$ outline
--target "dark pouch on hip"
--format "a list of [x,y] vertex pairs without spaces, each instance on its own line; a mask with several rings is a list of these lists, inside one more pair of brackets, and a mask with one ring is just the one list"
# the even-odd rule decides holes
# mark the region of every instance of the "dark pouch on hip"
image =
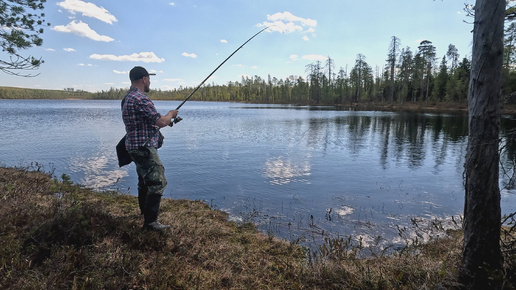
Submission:
[[132,159],[127,150],[125,144],[126,136],[124,136],[119,142],[116,146],[116,150],[118,159],[119,167],[121,167],[130,164],[132,161]]

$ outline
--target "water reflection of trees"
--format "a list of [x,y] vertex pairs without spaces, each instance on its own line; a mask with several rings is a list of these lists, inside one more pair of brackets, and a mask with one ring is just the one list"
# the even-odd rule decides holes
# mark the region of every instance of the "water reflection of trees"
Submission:
[[500,156],[501,168],[500,172],[504,177],[502,180],[502,185],[508,189],[512,189],[516,188],[515,174],[516,160],[516,121],[515,116],[507,116],[501,120],[501,147]]
[[328,143],[337,143],[345,147],[352,156],[359,156],[365,150],[371,150],[371,146],[379,148],[379,159],[382,167],[387,168],[390,157],[394,163],[407,162],[407,167],[415,169],[421,167],[428,154],[427,145],[434,154],[435,170],[439,172],[439,168],[451,154],[455,156],[464,154],[462,146],[466,144],[467,128],[467,115],[437,115],[410,113],[384,113],[378,114],[351,112],[350,114],[326,119],[313,119],[309,121],[308,146],[328,146]]
[[[381,168],[386,169],[390,166],[403,164],[412,170],[416,170],[429,163],[430,157],[434,175],[440,173],[444,164],[452,162],[459,173],[463,172],[467,141],[468,129],[468,119],[467,114],[428,114],[407,112],[403,113],[369,112],[348,112],[344,114],[338,114],[334,117],[313,118],[305,122],[297,120],[291,124],[294,130],[299,132],[304,131],[303,139],[307,147],[316,149],[326,152],[328,146],[335,146],[347,151],[351,158],[359,158],[366,155],[379,154],[373,158],[379,160]],[[501,123],[501,159],[502,173],[506,173],[502,180],[502,185],[516,187],[512,179],[516,162],[516,118],[504,116]],[[308,125],[307,130],[301,128]]]

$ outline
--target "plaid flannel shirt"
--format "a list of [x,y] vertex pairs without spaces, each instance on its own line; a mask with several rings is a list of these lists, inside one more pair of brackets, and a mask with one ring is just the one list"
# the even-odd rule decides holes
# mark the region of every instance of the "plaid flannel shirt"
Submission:
[[137,149],[143,146],[158,148],[159,127],[155,125],[157,121],[161,116],[157,111],[152,101],[137,88],[131,86],[125,97],[125,100],[122,107],[122,115],[127,134],[125,143],[127,150]]

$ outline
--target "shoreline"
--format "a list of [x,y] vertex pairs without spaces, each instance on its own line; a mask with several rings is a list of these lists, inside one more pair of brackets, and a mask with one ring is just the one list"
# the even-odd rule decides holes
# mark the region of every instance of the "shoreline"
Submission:
[[[362,102],[362,103],[339,104],[335,105],[329,105],[321,104],[317,105],[301,104],[291,104],[265,103],[272,105],[285,105],[305,107],[325,107],[334,108],[338,110],[367,111],[379,111],[402,112],[436,113],[468,113],[468,109],[467,104],[457,103],[448,103],[444,102],[440,103],[428,104],[423,102],[399,104],[383,104]],[[43,98],[0,98],[0,100],[66,100],[73,101],[90,100],[117,101],[120,99],[107,99],[71,97],[47,99]],[[516,104],[502,104],[500,111],[501,115],[511,115],[516,114]],[[262,103],[243,102],[227,101],[217,101],[191,100],[198,102],[222,102],[235,103],[258,104],[264,104]],[[166,100],[159,98],[154,99],[154,101],[176,101],[180,102],[183,100],[170,99],[172,100]]]
[[[139,289],[333,289],[432,289],[437,288],[456,289],[460,287],[458,271],[461,261],[462,231],[448,230],[445,237],[436,237],[426,244],[415,241],[399,249],[364,247],[347,237],[328,238],[318,251],[311,251],[298,245],[259,231],[253,224],[230,222],[226,213],[212,209],[205,202],[185,200],[163,199],[160,219],[171,226],[170,231],[154,232],[143,230],[136,197],[116,192],[97,192],[73,183],[64,174],[60,180],[42,171],[0,167],[0,197],[4,202],[0,203],[0,228],[3,238],[0,254],[4,259],[0,267],[0,287],[4,289],[34,288]],[[515,285],[516,279],[511,273],[515,273],[516,262],[506,258],[506,285]],[[360,250],[371,251],[372,255],[366,258],[360,257]]]

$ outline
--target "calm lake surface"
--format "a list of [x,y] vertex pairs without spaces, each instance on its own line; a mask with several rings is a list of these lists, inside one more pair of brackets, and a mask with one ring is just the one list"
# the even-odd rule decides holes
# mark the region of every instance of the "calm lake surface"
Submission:
[[[159,150],[169,184],[164,196],[176,199],[205,200],[211,207],[228,212],[231,220],[255,222],[264,232],[293,241],[318,243],[324,235],[360,237],[365,244],[386,244],[416,237],[423,239],[433,235],[432,231],[416,233],[416,225],[430,224],[437,219],[443,219],[451,225],[460,220],[464,201],[463,176],[467,136],[467,116],[463,114],[430,114],[326,110],[322,108],[226,103],[191,102],[182,107],[180,115],[185,120],[171,128],[162,128],[166,144]],[[74,181],[99,190],[112,189],[135,195],[137,179],[134,164],[121,168],[117,165],[115,146],[125,133],[118,101],[72,100],[0,100],[0,166],[28,166],[37,164],[58,177],[65,173]],[[509,137],[516,124],[514,116],[504,116],[502,123],[502,163],[508,172],[500,177],[502,192],[502,210],[505,215],[516,211],[516,191],[511,183],[512,165],[516,160],[516,143]],[[170,101],[155,101],[158,111],[165,113],[180,103]]]

